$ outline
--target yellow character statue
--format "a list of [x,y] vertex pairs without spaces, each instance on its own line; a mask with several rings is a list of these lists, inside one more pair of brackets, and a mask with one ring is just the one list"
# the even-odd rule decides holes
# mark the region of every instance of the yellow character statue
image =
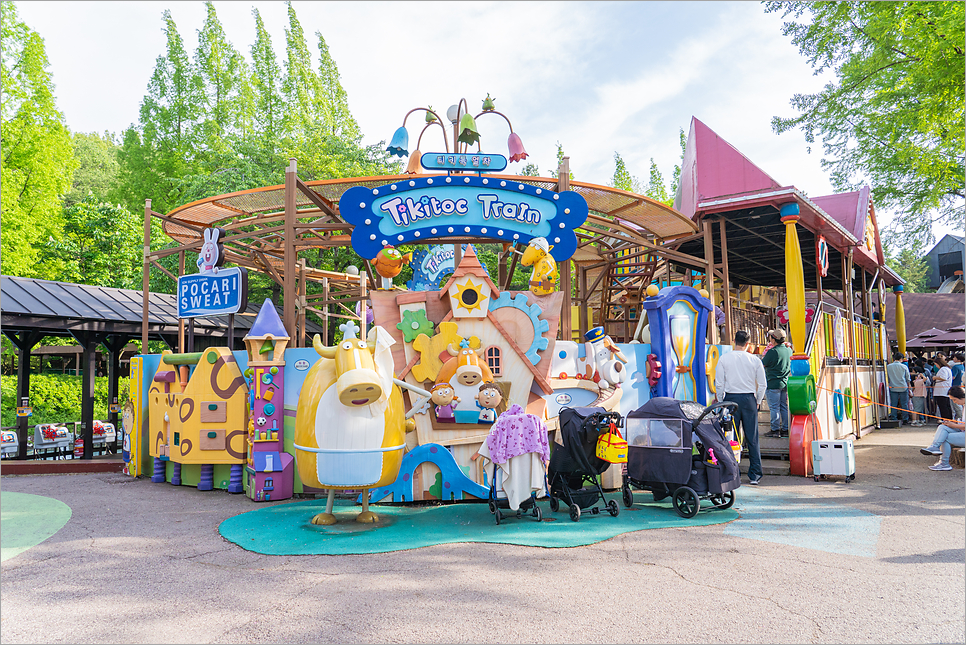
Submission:
[[371,330],[368,341],[357,338],[358,326],[350,320],[339,327],[344,333],[343,341],[334,347],[324,347],[318,335],[314,336],[314,346],[321,358],[308,372],[297,405],[295,444],[297,465],[302,482],[309,487],[328,489],[326,510],[312,518],[312,524],[332,524],[337,521],[332,513],[335,490],[362,489],[363,509],[356,522],[375,522],[379,518],[368,509],[369,488],[390,485],[397,477],[405,445],[406,420],[402,393],[394,383],[392,355],[389,348],[394,342],[387,330],[377,326]]
[[523,254],[520,263],[524,266],[534,266],[529,283],[530,291],[537,295],[547,295],[553,293],[556,289],[559,278],[556,263],[550,252],[553,246],[549,244],[546,238],[538,237],[532,239]]

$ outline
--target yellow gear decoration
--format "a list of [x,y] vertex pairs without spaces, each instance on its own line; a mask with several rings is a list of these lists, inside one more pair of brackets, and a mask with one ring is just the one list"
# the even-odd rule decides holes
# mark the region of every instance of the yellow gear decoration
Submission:
[[[421,359],[412,369],[413,376],[420,382],[429,381],[435,381],[443,364],[439,357],[440,353],[445,352],[447,347],[451,342],[457,348],[464,339],[458,333],[458,326],[455,322],[447,321],[439,323],[439,332],[431,338],[424,334],[419,334],[412,344],[413,349],[421,354]],[[471,336],[468,340],[470,348],[477,349],[481,347],[481,340],[475,336]]]
[[711,393],[716,394],[715,384],[714,383],[716,372],[717,363],[719,359],[719,350],[717,346],[711,345],[708,350],[706,365],[706,371],[708,386]]

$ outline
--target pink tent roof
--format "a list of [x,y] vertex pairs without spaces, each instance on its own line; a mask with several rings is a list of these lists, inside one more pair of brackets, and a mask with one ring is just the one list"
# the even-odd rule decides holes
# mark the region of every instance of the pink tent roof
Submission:
[[692,117],[690,131],[682,165],[680,181],[680,198],[675,201],[675,209],[689,217],[694,218],[698,202],[715,198],[781,188],[780,184],[697,118]]
[[695,221],[712,213],[770,205],[775,207],[794,202],[800,205],[800,225],[824,236],[831,247],[841,251],[850,247],[857,249],[856,263],[871,271],[880,270],[880,274],[889,286],[902,283],[901,278],[885,265],[880,239],[876,240],[871,252],[864,247],[866,217],[871,214],[875,222],[868,186],[853,192],[811,199],[794,186],[783,186],[697,118],[693,117],[684,156],[678,192],[674,205],[676,210]]
[[[812,198],[812,201],[833,219],[840,224],[860,242],[865,239],[865,229],[867,218],[871,216],[876,227],[877,223],[871,199],[871,190],[869,186],[863,186],[859,190]],[[879,236],[876,234],[874,253],[870,253],[860,245],[858,248],[884,265],[884,257]]]

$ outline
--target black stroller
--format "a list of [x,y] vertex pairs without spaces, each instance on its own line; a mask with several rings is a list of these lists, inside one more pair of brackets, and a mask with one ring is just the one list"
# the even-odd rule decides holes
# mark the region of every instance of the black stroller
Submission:
[[[569,507],[570,519],[575,522],[579,521],[582,509],[598,515],[603,509],[615,517],[619,515],[620,509],[616,501],[610,500],[601,508],[596,503],[605,499],[598,477],[612,464],[595,456],[599,434],[607,431],[612,423],[622,428],[623,420],[618,412],[607,412],[600,407],[561,408],[559,415],[559,425],[563,444],[554,444],[548,468],[550,484],[550,507],[553,512],[558,512],[561,501]],[[593,485],[585,488],[585,482]]]
[[624,504],[629,508],[634,504],[631,486],[652,492],[655,502],[671,496],[674,508],[682,518],[692,518],[700,511],[700,499],[709,499],[716,508],[729,509],[735,502],[735,491],[740,485],[740,472],[731,446],[724,431],[738,405],[730,402],[717,403],[705,408],[701,404],[657,396],[627,415],[625,433],[628,444],[628,461],[623,479],[622,494]]

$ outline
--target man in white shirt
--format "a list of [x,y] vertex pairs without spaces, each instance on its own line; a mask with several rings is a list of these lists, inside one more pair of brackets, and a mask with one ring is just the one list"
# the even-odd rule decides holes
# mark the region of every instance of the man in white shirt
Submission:
[[762,361],[747,351],[750,337],[748,331],[740,330],[735,333],[733,351],[722,355],[717,364],[715,379],[716,395],[719,401],[731,401],[739,406],[733,417],[736,431],[740,425],[749,453],[749,467],[748,474],[751,485],[758,485],[762,475],[761,459],[759,445],[758,408],[766,390],[767,381]]

